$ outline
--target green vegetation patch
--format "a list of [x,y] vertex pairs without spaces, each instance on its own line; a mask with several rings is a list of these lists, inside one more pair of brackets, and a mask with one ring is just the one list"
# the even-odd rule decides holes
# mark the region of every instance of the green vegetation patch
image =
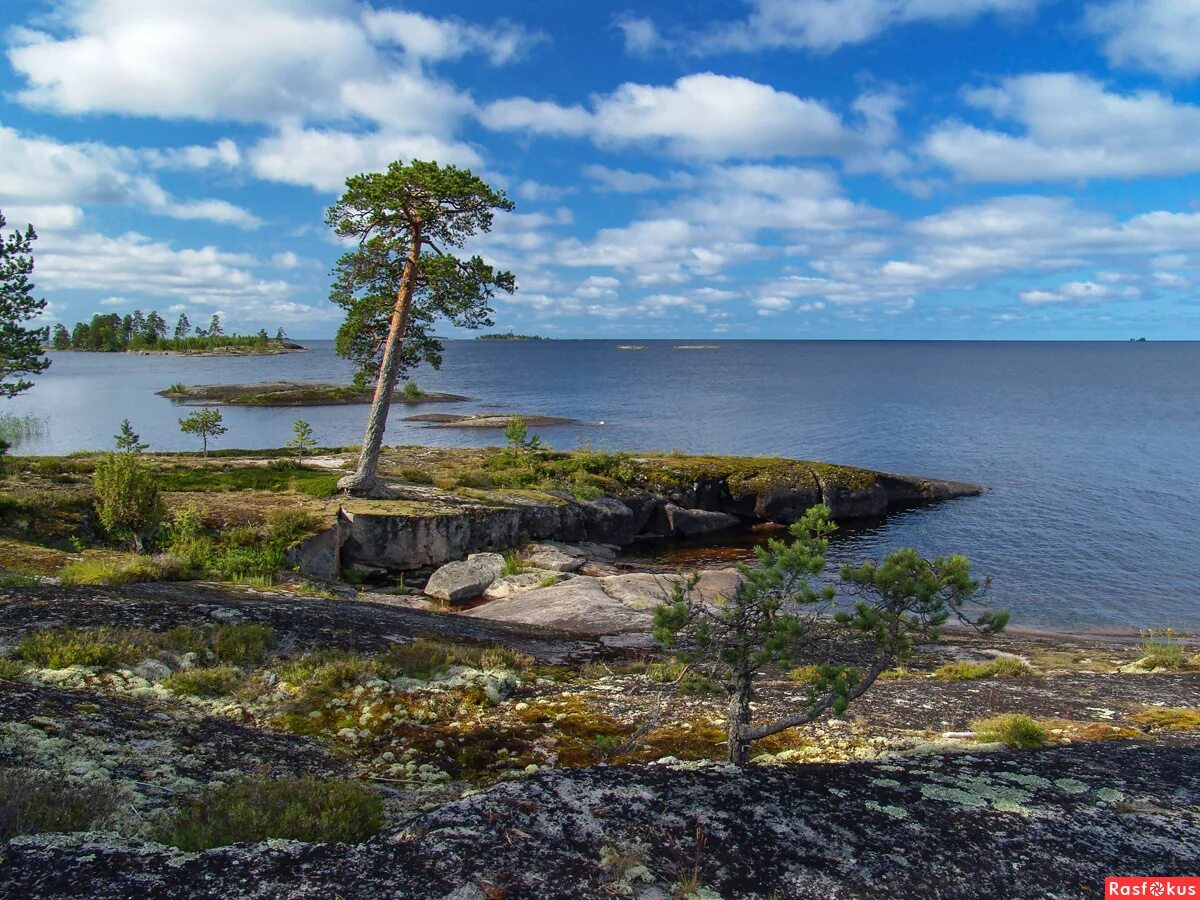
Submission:
[[279,839],[313,842],[360,843],[378,832],[383,823],[383,801],[374,789],[358,781],[300,778],[263,779],[246,777],[204,792],[192,802],[181,807],[163,838],[164,842],[188,851],[198,851],[237,843]]
[[1035,719],[1023,714],[1005,714],[971,722],[971,727],[976,733],[976,740],[988,743],[1001,742],[1014,749],[1030,749],[1038,747],[1047,741],[1047,732]]
[[1009,657],[1000,657],[989,661],[977,663],[969,662],[957,662],[943,665],[934,672],[939,679],[950,681],[982,679],[996,677],[1014,677],[1021,678],[1037,676],[1035,670],[1022,660]]
[[1159,730],[1170,731],[1200,731],[1200,708],[1183,708],[1149,707],[1131,716],[1133,722],[1149,731]]
[[16,658],[36,666],[53,669],[60,669],[75,666],[111,668],[134,664],[152,655],[158,648],[158,641],[151,632],[135,629],[121,629],[100,627],[88,629],[62,628],[39,630],[25,635],[19,643],[15,652]]
[[82,559],[68,562],[58,573],[62,584],[73,586],[115,586],[146,582],[178,580],[187,576],[185,567],[180,560],[169,554],[148,556],[129,553],[125,554],[109,551],[86,551]]
[[324,469],[306,466],[289,459],[275,459],[265,465],[172,465],[161,468],[158,474],[160,489],[169,492],[268,491],[278,492],[291,490],[315,497],[328,497],[334,493],[339,475]]
[[1182,635],[1170,628],[1152,629],[1141,632],[1141,640],[1138,648],[1141,655],[1141,666],[1146,669],[1166,668],[1179,669],[1188,665],[1188,652]]
[[211,649],[216,658],[228,664],[245,668],[257,666],[265,660],[268,652],[275,645],[275,636],[273,630],[266,626],[255,624],[218,625],[211,634],[210,641]]
[[94,783],[73,784],[46,773],[20,769],[0,769],[0,843],[18,835],[52,832],[67,832],[84,831],[113,812],[120,798],[111,786]]
[[224,666],[218,667],[191,669],[174,673],[162,682],[162,686],[176,695],[206,698],[212,698],[232,694],[242,681],[242,676],[233,668]]

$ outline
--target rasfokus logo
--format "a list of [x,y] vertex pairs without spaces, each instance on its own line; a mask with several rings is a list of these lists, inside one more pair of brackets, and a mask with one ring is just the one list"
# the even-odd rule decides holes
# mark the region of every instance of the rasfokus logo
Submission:
[[1173,877],[1133,876],[1131,877],[1107,877],[1105,883],[1105,897],[1147,898],[1200,898],[1200,877]]

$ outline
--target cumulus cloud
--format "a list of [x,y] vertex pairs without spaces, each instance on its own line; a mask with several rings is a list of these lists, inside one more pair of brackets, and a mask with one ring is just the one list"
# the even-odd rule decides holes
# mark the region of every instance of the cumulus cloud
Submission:
[[1193,150],[1200,138],[1200,106],[1181,103],[1151,89],[1128,93],[1113,92],[1094,79],[1074,73],[1041,73],[1005,79],[995,86],[970,90],[964,95],[968,104],[1003,121],[1015,122],[1024,132],[1016,135],[957,122],[942,123],[924,140],[924,152],[933,160],[952,169],[960,178],[977,181],[1021,182],[1102,177],[1131,177],[1178,174],[1200,170],[1200,158]]
[[589,138],[601,144],[617,146],[634,144],[662,148],[675,155],[696,158],[795,156],[840,153],[855,143],[838,116],[819,101],[803,98],[745,78],[702,73],[682,77],[668,87],[625,82],[609,95],[594,97],[590,108],[519,98],[497,101],[484,107],[479,118],[489,129]]
[[205,220],[249,228],[257,227],[262,222],[248,211],[220,199],[181,200],[173,196],[143,170],[146,159],[159,160],[171,155],[172,151],[140,151],[94,143],[61,143],[46,137],[24,135],[11,128],[0,126],[0,197],[28,211],[35,210],[47,213],[52,225],[59,227],[77,224],[80,215],[79,204],[126,204],[180,220]]
[[751,12],[745,19],[714,24],[688,38],[694,52],[704,54],[737,51],[752,52],[764,49],[802,48],[822,52],[830,52],[844,46],[869,41],[889,29],[916,23],[962,25],[988,14],[1012,16],[1028,13],[1037,7],[1038,0],[750,0]]
[[1112,64],[1144,68],[1169,77],[1189,78],[1200,74],[1200,7],[1192,0],[1117,0],[1111,3],[1088,6],[1085,20],[1091,31],[1103,38],[1105,54]]

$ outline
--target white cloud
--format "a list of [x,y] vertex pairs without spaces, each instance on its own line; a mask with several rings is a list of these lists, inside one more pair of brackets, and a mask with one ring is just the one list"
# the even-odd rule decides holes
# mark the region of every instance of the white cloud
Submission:
[[438,19],[418,13],[390,10],[376,11],[372,10],[363,17],[368,34],[373,40],[395,44],[403,48],[407,55],[415,59],[434,61],[457,59],[469,53],[480,53],[494,65],[501,65],[522,58],[530,48],[545,39],[544,35],[530,32],[518,25],[503,20],[488,28],[455,19]]
[[1200,6],[1192,0],[1118,0],[1109,3],[1093,5],[1088,8],[1085,20],[1091,31],[1103,37],[1105,54],[1113,65],[1137,66],[1171,77],[1193,77],[1200,73]]
[[662,176],[593,164],[583,168],[583,174],[597,183],[600,188],[619,193],[645,193],[661,190],[687,189],[696,183],[696,177],[688,172],[674,171]]
[[1143,293],[1135,286],[1120,288],[1091,281],[1070,281],[1051,289],[1037,289],[1020,292],[1020,299],[1027,304],[1036,306],[1048,304],[1071,303],[1082,304],[1104,302],[1115,299],[1138,299]]
[[156,168],[187,170],[202,170],[212,168],[221,168],[234,169],[242,162],[241,153],[236,143],[232,139],[222,138],[210,146],[194,145],[176,148],[146,148],[139,152],[150,166]]
[[890,28],[915,23],[961,25],[990,13],[1009,15],[1027,13],[1036,7],[1038,0],[750,0],[752,11],[745,20],[715,24],[692,39],[694,50],[700,53],[739,51],[751,52],[766,48],[801,48],[829,52],[846,45],[867,42]]
[[1200,140],[1200,106],[1177,103],[1164,94],[1148,90],[1125,94],[1114,92],[1089,77],[1070,73],[1043,73],[1004,79],[998,86],[967,91],[965,98],[970,105],[988,111],[998,119],[1016,122],[1025,133],[1016,135],[953,122],[941,124],[924,141],[924,151],[934,160],[954,170],[960,178],[977,181],[1026,182],[1041,180],[1170,175],[1200,170],[1200,159],[1193,149]]
[[247,151],[248,166],[257,177],[280,182],[308,186],[323,191],[338,191],[348,176],[362,172],[380,170],[396,159],[412,158],[431,159],[470,167],[480,165],[481,157],[468,145],[425,134],[401,134],[384,131],[359,133],[336,130],[326,130],[287,125],[278,132],[261,140]]
[[668,43],[661,34],[652,19],[627,14],[617,18],[613,24],[622,32],[625,51],[632,56],[649,57],[658,52],[667,49]]
[[261,224],[259,219],[244,209],[218,199],[179,200],[163,189],[155,179],[141,171],[146,153],[94,143],[65,144],[43,137],[22,135],[12,128],[0,126],[0,196],[17,206],[36,207],[49,212],[55,225],[78,224],[78,204],[119,203],[138,207],[173,218],[185,220],[201,219],[251,228]]
[[792,301],[783,297],[771,296],[754,299],[752,303],[760,316],[771,316],[778,315],[788,310],[792,307]]
[[594,97],[590,109],[522,98],[497,101],[485,107],[479,117],[491,129],[589,138],[601,144],[618,146],[638,144],[661,148],[683,157],[708,158],[821,155],[841,152],[852,146],[856,139],[844,128],[840,118],[819,101],[803,98],[745,78],[705,73],[683,76],[670,86],[624,83],[610,95]]

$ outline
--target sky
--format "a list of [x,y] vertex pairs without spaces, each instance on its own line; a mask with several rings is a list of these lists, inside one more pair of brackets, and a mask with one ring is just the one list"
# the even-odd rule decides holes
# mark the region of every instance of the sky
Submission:
[[35,224],[37,289],[49,300],[46,323],[140,309],[202,323],[217,311],[231,331],[285,328],[293,338],[332,337],[341,315],[327,299],[332,264],[343,250],[322,220],[349,175],[416,158],[467,166],[516,201],[470,249],[516,275],[518,291],[496,300],[496,329],[567,338],[1028,339],[1200,339],[1200,178],[1200,0],[680,0],[653,2],[258,0],[0,0],[0,207],[10,227]]

